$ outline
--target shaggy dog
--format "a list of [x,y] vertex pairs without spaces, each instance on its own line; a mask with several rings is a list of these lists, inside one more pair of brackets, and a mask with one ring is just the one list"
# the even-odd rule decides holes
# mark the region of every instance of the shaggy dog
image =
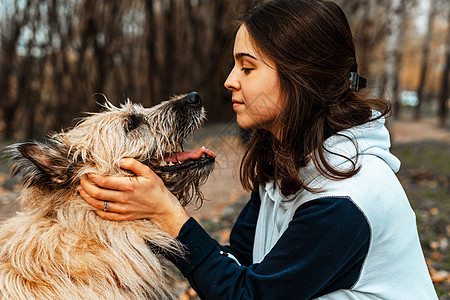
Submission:
[[0,299],[175,299],[176,295],[173,273],[166,263],[161,252],[182,254],[182,247],[172,238],[148,220],[116,222],[100,218],[93,212],[94,208],[87,204],[77,192],[80,176],[90,173],[134,176],[119,167],[118,162],[121,157],[132,157],[147,164],[161,177],[168,188],[186,206],[190,200],[202,199],[199,188],[213,169],[214,156],[209,150],[202,148],[193,152],[184,152],[182,143],[186,136],[201,126],[206,116],[197,92],[186,95],[177,97],[148,109],[128,101],[118,108],[107,102],[104,112],[89,115],[72,129],[51,136],[46,143],[32,142],[17,144],[7,147],[6,153],[12,161],[13,174],[21,174],[24,186],[19,199],[21,209],[17,214],[0,225]]

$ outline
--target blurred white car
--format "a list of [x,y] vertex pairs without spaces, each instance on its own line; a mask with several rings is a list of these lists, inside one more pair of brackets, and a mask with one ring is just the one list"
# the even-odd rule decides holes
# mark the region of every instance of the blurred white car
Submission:
[[400,93],[400,100],[402,105],[407,106],[416,106],[418,103],[418,96],[416,91],[413,91],[405,90]]

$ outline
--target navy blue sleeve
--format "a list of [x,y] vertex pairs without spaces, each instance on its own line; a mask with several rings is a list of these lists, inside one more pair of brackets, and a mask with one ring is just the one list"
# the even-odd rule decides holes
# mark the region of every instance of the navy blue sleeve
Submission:
[[202,299],[310,299],[341,289],[348,289],[356,283],[369,247],[370,239],[370,228],[364,215],[349,198],[323,198],[311,201],[299,207],[285,232],[261,263],[240,266],[231,259],[220,254],[224,248],[211,238],[194,219],[190,219],[183,227],[178,238],[189,250],[184,259],[172,260],[175,264],[188,279],[191,285]]

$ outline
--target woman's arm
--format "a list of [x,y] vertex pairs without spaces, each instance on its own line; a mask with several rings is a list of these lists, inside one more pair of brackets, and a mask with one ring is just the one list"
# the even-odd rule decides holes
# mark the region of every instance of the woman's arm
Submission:
[[[178,200],[164,185],[160,178],[146,166],[136,160],[129,158],[125,158],[120,161],[120,166],[124,169],[132,171],[137,177],[125,177],[103,176],[93,174],[89,174],[89,179],[85,176],[81,178],[79,192],[82,197],[91,205],[98,209],[94,212],[101,217],[106,219],[120,221],[126,220],[149,219],[160,227],[160,229],[168,233],[175,239],[184,223],[189,219],[188,215],[180,204]],[[107,211],[103,211],[106,200],[109,204]]]
[[178,240],[187,247],[185,259],[171,259],[189,281],[191,285],[203,299],[312,299],[338,290],[351,288],[358,280],[370,243],[370,228],[364,215],[349,198],[323,198],[306,203],[299,207],[288,228],[261,263],[245,266],[236,264],[235,261],[221,254],[223,247],[210,237],[195,220],[191,219],[181,229]]

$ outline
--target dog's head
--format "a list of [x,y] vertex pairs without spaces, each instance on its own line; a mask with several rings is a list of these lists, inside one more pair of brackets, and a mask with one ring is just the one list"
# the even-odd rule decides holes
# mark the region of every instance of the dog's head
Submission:
[[121,169],[118,164],[120,158],[131,157],[144,163],[160,176],[170,191],[176,195],[183,205],[194,199],[203,199],[199,188],[212,170],[215,161],[214,154],[204,147],[192,152],[183,152],[183,141],[191,133],[203,125],[205,118],[205,112],[198,94],[194,93],[176,97],[148,109],[128,101],[120,107],[115,107],[107,101],[104,112],[90,114],[72,129],[53,135],[44,143],[35,142],[21,143],[7,147],[5,151],[12,161],[12,174],[21,173],[25,186],[36,186],[42,189],[67,189],[74,188],[82,175],[90,172],[106,175],[133,175]]

